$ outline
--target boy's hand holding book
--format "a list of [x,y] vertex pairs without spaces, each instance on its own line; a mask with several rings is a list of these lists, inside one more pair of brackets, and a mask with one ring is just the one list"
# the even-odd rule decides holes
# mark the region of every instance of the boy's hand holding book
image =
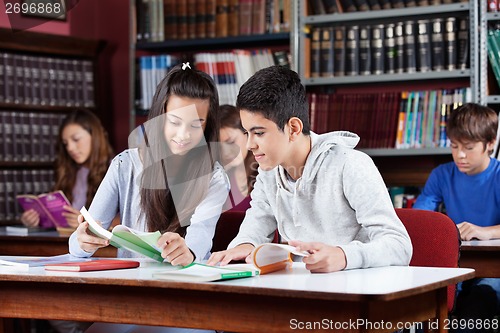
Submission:
[[304,251],[311,254],[306,257],[304,257],[302,261],[306,264],[306,269],[307,269],[314,273],[323,273],[339,271],[343,270],[347,264],[345,254],[341,248],[336,246],[332,246],[318,242],[304,242],[293,240],[288,243],[295,247],[297,251]]
[[[241,244],[232,249],[215,253],[210,258],[207,264],[212,265],[220,264],[220,266],[225,266],[232,260],[238,260],[245,259],[247,263],[250,263],[260,270],[260,274],[265,274],[291,267],[292,261],[292,255],[307,257],[311,254],[303,249],[299,249],[291,245],[272,243],[266,243],[255,247],[251,244]],[[300,243],[304,245],[309,243]]]

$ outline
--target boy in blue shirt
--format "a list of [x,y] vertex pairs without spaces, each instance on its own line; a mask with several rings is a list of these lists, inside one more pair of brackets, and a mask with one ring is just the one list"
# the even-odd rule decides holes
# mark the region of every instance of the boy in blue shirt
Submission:
[[229,250],[213,253],[207,263],[224,265],[233,260],[239,260],[247,258],[255,246],[271,241],[277,228],[283,240],[300,250],[307,251],[311,254],[303,259],[307,269],[313,272],[330,272],[350,269],[394,265],[408,265],[412,254],[411,242],[402,222],[398,219],[381,176],[370,157],[363,153],[353,149],[359,140],[358,136],[349,132],[335,132],[318,135],[310,131],[307,98],[298,74],[282,66],[273,66],[259,71],[243,84],[237,98],[237,106],[247,138],[247,149],[251,151],[259,165],[259,171],[251,196],[251,206],[247,211],[237,236],[229,245]]
[[[496,112],[487,107],[470,103],[462,106],[451,112],[447,125],[447,135],[451,142],[451,146],[453,161],[439,166],[432,171],[421,194],[412,208],[436,211],[441,202],[445,206],[447,215],[456,223],[462,240],[469,240],[473,239],[484,240],[500,238],[500,161],[490,156],[494,148],[498,125],[498,117]],[[500,279],[491,279],[476,279],[463,283],[458,293],[456,308],[459,318],[491,318],[497,313],[500,302]]]

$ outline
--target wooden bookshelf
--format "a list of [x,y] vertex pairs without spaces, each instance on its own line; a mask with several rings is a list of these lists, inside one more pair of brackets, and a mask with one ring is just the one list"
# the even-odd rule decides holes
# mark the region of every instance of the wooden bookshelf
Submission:
[[99,53],[104,47],[105,42],[78,38],[25,31],[14,31],[0,27],[0,41],[1,71],[4,75],[0,93],[0,139],[1,143],[0,162],[0,226],[16,223],[23,210],[17,205],[16,195],[25,193],[36,194],[50,191],[54,183],[53,177],[57,138],[59,125],[65,115],[76,108],[88,108],[95,112],[101,119],[107,117],[100,109],[97,94],[99,83],[97,67]]

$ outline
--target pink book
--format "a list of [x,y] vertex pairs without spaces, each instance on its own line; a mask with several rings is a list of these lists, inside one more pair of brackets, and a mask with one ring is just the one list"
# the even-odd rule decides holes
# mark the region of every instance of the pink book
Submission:
[[71,206],[67,198],[62,191],[56,191],[54,192],[46,193],[38,195],[19,195],[16,197],[19,203],[25,211],[31,209],[37,211],[40,216],[40,222],[39,226],[43,228],[52,227],[70,227],[62,214],[64,211],[63,206]]

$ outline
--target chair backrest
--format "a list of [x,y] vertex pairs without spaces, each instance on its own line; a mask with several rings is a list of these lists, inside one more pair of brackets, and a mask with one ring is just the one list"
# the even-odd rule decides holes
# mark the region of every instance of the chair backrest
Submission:
[[220,215],[216,228],[213,240],[212,248],[212,252],[214,252],[226,250],[229,244],[236,236],[238,234],[239,228],[243,220],[245,215],[245,211],[226,211]]
[[[458,267],[460,244],[460,238],[458,230],[455,223],[447,216],[441,213],[415,209],[396,209],[396,213],[405,226],[410,237],[413,247],[413,254],[409,266],[446,267]],[[448,310],[452,312],[453,308],[455,295],[455,285],[448,286]]]
[[[237,235],[239,231],[240,226],[245,216],[246,211],[235,211],[231,210],[222,213],[219,218],[216,228],[213,240],[212,249],[212,253],[214,252],[226,250],[229,244]],[[277,231],[276,231],[272,242],[277,243],[279,242],[279,236]]]

